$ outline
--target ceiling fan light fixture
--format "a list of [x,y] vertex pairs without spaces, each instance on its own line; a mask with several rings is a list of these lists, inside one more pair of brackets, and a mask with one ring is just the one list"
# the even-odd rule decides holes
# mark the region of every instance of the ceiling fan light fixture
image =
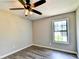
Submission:
[[29,12],[31,16],[32,14],[34,13],[30,11],[31,12]]
[[25,16],[30,15],[34,14],[32,13],[34,12],[28,11],[30,10],[25,9]]
[[25,9],[25,15],[29,15],[29,10]]

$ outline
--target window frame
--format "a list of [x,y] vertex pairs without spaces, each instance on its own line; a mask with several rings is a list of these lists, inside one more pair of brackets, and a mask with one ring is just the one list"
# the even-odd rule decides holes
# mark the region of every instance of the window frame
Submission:
[[[58,19],[52,20],[52,35],[53,43],[57,43],[64,44],[69,44],[69,18],[60,18],[62,19]],[[54,37],[55,33],[54,35],[55,30],[54,32],[55,29],[54,22],[62,21],[66,20],[67,24],[67,42],[59,41],[55,41],[55,35]]]

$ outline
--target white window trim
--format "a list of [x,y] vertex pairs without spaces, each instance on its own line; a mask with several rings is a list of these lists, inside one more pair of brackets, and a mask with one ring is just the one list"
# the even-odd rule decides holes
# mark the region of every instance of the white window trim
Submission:
[[[69,18],[59,18],[61,19],[56,19],[51,21],[52,27],[51,31],[52,29],[52,37],[53,43],[62,44],[69,44],[70,41],[68,40],[70,39],[69,32],[69,26],[70,28],[69,23]],[[68,34],[67,38],[68,42],[56,42],[54,39],[54,22],[58,21],[62,21],[65,20],[67,21],[68,29]]]

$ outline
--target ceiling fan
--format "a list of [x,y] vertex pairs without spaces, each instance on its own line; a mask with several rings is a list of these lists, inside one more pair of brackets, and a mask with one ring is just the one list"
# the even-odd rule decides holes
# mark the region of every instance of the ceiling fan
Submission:
[[39,6],[46,2],[45,0],[41,0],[36,2],[32,4],[30,4],[30,0],[24,0],[26,1],[21,0],[17,0],[25,7],[23,8],[10,8],[10,10],[25,10],[25,16],[29,15],[32,11],[33,12],[37,14],[42,15],[42,13],[34,9],[34,8]]

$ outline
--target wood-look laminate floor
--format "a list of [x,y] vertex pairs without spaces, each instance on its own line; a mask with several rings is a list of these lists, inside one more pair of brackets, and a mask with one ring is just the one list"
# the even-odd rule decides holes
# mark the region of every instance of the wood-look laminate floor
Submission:
[[76,59],[78,58],[74,55],[62,52],[52,50],[40,47],[33,46],[31,47],[30,47],[21,51],[18,52],[14,54],[4,58],[2,59]]

